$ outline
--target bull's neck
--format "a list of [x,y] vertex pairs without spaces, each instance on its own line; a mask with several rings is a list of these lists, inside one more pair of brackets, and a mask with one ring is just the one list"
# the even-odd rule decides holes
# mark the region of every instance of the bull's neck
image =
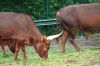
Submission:
[[43,35],[42,34],[36,26],[34,26],[32,30],[32,35],[34,39],[40,39]]

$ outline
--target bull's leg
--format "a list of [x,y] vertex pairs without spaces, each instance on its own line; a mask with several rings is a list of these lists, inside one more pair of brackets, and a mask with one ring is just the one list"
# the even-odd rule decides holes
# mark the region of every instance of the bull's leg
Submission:
[[1,48],[3,53],[3,57],[6,57],[5,48],[4,50],[4,46],[5,45],[1,44]]
[[22,48],[21,49],[23,53],[23,57],[24,61],[27,59],[25,49],[25,45],[20,47]]
[[64,53],[65,51],[65,43],[68,37],[68,32],[64,31],[62,36],[61,39],[61,52]]
[[76,43],[75,39],[71,40],[69,40],[78,52],[79,50],[80,52],[80,49],[78,45]]
[[75,40],[75,33],[70,33],[68,40],[70,41],[77,51],[80,51],[80,49]]
[[8,44],[8,46],[9,48],[12,53],[15,53],[15,48],[16,44],[15,46],[16,43],[14,42],[10,44]]
[[14,59],[15,61],[18,60],[17,55],[18,57],[18,52],[20,48],[20,47],[17,43],[15,47]]
[[87,41],[89,33],[90,32],[84,32],[84,35]]
[[21,49],[23,54],[23,58],[24,66],[26,66],[26,59],[27,59],[25,51],[25,45],[24,45],[20,47],[22,48]]

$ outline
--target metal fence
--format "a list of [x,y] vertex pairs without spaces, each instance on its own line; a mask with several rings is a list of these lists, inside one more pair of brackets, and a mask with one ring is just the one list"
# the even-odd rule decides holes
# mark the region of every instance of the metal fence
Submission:
[[[60,31],[58,30],[61,30],[60,26],[57,27],[60,29],[57,29],[56,24],[57,26],[56,19],[45,19],[43,20],[36,20],[34,21],[36,25],[40,30],[43,34],[47,35],[51,35],[56,33]],[[58,23],[58,25],[59,25],[59,24]]]
[[56,19],[45,19],[43,20],[35,20],[36,27],[37,26],[44,26],[51,25],[55,25],[56,23]]

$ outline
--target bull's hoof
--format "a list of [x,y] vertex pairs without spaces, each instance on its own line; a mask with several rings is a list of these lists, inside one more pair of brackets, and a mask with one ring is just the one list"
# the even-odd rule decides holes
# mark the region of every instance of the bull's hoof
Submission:
[[65,53],[65,50],[61,50],[61,53]]
[[65,51],[61,51],[61,53],[65,53]]
[[22,59],[15,59],[15,61],[20,61]]
[[4,56],[3,54],[3,58],[6,58],[7,57],[6,53]]
[[77,52],[80,52],[81,51],[80,47],[78,50],[77,48]]

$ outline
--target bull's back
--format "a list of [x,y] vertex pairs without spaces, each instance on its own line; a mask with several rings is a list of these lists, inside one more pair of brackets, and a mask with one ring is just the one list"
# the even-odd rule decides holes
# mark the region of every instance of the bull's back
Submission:
[[[86,29],[91,30],[100,30],[100,4],[98,3],[94,3],[92,4],[87,4],[73,5],[66,7],[62,9],[61,9],[60,13],[60,17],[65,19],[62,19],[66,21],[65,22],[69,23],[67,24],[72,24],[74,27],[76,23],[76,26],[83,28],[81,29],[85,29],[88,30]],[[70,22],[67,21],[71,20],[70,21]]]
[[[92,29],[94,28],[94,30],[96,29],[100,29],[100,4],[87,4],[85,5],[81,5],[76,7],[77,14],[78,18],[79,21],[81,26],[87,27]],[[93,27],[93,28],[92,28],[92,27]]]
[[[21,36],[19,35],[23,32],[24,33],[22,29],[23,28],[20,28],[18,21],[15,19],[20,16],[20,14],[11,12],[1,12],[0,15],[0,38],[3,39],[9,39],[13,37],[14,36]],[[21,19],[20,22],[22,21]]]
[[26,14],[19,13],[9,12],[1,12],[0,15],[0,37],[1,35],[4,39],[4,36],[6,39],[9,35],[9,37],[13,36],[13,34],[18,37],[22,36],[22,37],[26,38],[25,37],[34,34],[32,33],[37,33],[35,34],[40,33],[38,29],[36,27],[31,17],[32,16],[30,16]]

